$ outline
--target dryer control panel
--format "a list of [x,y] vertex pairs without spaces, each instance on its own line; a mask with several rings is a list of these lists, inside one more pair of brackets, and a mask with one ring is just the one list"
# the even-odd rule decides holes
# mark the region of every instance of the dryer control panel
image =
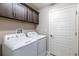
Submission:
[[27,35],[29,37],[37,36],[40,35],[36,32],[28,32]]

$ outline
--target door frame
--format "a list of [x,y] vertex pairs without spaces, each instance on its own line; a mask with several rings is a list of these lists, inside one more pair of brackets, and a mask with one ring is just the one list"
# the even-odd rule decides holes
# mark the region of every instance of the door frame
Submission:
[[[79,55],[78,51],[79,53],[78,48],[79,50],[79,42],[78,44],[79,40],[78,37],[79,39],[79,31],[78,33],[79,27],[78,28],[79,25],[78,24],[79,20],[78,22],[79,16],[78,18],[79,14],[79,4],[74,4],[76,8],[76,12],[75,15],[76,13],[75,18],[76,16],[75,20],[76,24],[75,22],[75,33],[77,33],[77,35],[73,34],[75,35],[76,45],[76,54],[74,55],[78,56]],[[51,39],[50,38],[50,24],[49,27],[49,44]],[[50,43],[49,46],[49,52],[51,55],[50,47]],[[50,19],[49,20],[50,22]]]

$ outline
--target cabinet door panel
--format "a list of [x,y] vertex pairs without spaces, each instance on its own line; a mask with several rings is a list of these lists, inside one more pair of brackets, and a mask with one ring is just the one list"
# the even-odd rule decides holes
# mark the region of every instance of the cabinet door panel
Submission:
[[0,3],[0,16],[4,16],[3,12],[4,13],[3,3]]
[[17,3],[15,4],[14,5],[14,14],[16,19],[23,20],[25,19],[24,14],[25,16],[24,12],[25,14],[25,7],[22,5],[18,3]]
[[34,12],[33,13],[33,21],[34,23],[38,23],[39,22],[38,19],[38,13]]
[[12,15],[13,11],[12,8],[13,10],[12,5],[13,7],[12,3],[6,3],[4,4],[5,8],[5,16],[8,17],[13,18],[13,13]]
[[12,18],[13,17],[12,12],[12,3],[0,3],[0,15],[3,16]]
[[29,8],[25,7],[25,20],[28,21],[28,9]]
[[28,8],[28,22],[33,22],[33,13],[32,15],[33,11],[32,10]]

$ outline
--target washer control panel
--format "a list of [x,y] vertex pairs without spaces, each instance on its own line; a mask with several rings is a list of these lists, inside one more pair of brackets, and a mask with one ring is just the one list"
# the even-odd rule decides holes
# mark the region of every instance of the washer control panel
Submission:
[[18,33],[16,34],[9,34],[5,36],[5,40],[9,40],[14,39],[26,38],[26,35],[23,33]]

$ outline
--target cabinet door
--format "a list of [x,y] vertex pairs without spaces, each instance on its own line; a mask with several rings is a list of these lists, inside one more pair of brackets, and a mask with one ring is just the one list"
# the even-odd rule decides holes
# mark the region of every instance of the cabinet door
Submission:
[[12,3],[4,3],[5,11],[5,17],[8,17],[13,18],[13,13],[12,15],[13,11],[13,7]]
[[14,3],[13,6],[14,10],[14,14],[15,18],[21,20],[25,20],[25,16],[24,18],[25,14],[25,8],[22,4],[16,3]]
[[5,3],[0,3],[0,16],[5,16],[6,12],[5,10],[6,8]]
[[28,9],[29,8],[25,7],[25,21],[28,21]]
[[12,18],[13,17],[12,10],[12,3],[0,3],[0,15],[3,16]]
[[33,22],[33,12],[29,7],[28,10],[28,22]]
[[4,16],[5,11],[4,13],[4,9],[3,5],[4,7],[3,3],[0,3],[0,16]]
[[33,22],[35,23],[39,23],[38,14],[37,12],[33,11]]

